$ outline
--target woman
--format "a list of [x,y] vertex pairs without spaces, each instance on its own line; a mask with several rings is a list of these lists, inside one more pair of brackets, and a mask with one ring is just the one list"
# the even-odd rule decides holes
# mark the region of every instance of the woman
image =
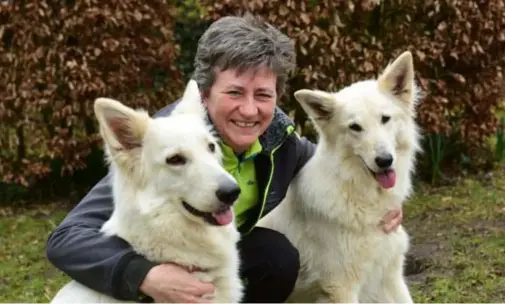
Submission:
[[[296,135],[291,121],[275,104],[283,93],[289,72],[295,67],[295,53],[293,44],[289,38],[268,24],[247,16],[243,17],[226,17],[214,22],[199,40],[193,78],[198,82],[210,120],[221,138],[224,155],[224,167],[240,182],[241,194],[235,208],[237,226],[242,234],[242,239],[238,245],[241,253],[241,274],[246,285],[244,302],[283,302],[292,290],[297,277],[299,266],[298,252],[282,234],[255,226],[256,221],[273,209],[283,198],[291,180],[312,155],[315,147],[311,142]],[[47,244],[47,256],[53,264],[74,279],[92,288],[122,300],[142,301],[146,297],[157,302],[202,302],[201,296],[214,290],[211,284],[199,282],[186,270],[174,264],[155,264],[136,254],[126,242],[116,237],[104,238],[98,230],[112,213],[113,205],[109,180],[106,176],[82,200],[50,235]],[[396,229],[402,218],[401,209],[384,216],[384,228],[386,232]],[[161,110],[156,116],[168,116],[175,103]]]

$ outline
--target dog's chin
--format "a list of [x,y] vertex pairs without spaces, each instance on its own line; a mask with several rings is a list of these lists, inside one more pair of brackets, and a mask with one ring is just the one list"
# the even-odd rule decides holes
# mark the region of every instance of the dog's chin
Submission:
[[233,213],[230,206],[222,205],[219,209],[214,212],[206,212],[198,210],[188,203],[182,200],[182,204],[185,210],[193,216],[200,218],[205,222],[211,225],[216,226],[225,226],[229,224],[233,221]]
[[382,170],[373,170],[369,167],[367,165],[367,168],[376,181],[378,182],[381,188],[385,189],[389,189],[394,187],[396,183],[396,171],[392,168],[390,168]]

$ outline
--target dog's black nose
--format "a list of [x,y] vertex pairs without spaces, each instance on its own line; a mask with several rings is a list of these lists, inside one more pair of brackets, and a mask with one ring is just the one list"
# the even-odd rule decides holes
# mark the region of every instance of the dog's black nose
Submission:
[[393,156],[390,154],[385,154],[375,158],[375,161],[378,167],[382,169],[385,169],[390,167],[393,162]]
[[233,205],[233,204],[237,199],[241,191],[239,187],[236,183],[232,183],[230,182],[220,186],[216,192],[216,195],[219,200],[223,203],[229,205]]

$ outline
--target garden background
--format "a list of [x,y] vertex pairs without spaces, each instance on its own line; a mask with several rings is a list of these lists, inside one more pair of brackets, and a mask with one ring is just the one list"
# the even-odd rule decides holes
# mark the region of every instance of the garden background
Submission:
[[0,2],[0,302],[47,302],[69,278],[50,265],[45,256],[45,243],[48,235],[64,216],[105,173],[101,143],[92,109],[94,99],[99,96],[115,98],[131,106],[145,107],[151,114],[179,97],[192,72],[192,61],[199,37],[210,23],[221,16],[241,14],[247,11],[260,15],[292,38],[296,45],[298,69],[291,75],[287,92],[279,104],[294,120],[300,133],[317,141],[310,123],[293,98],[293,92],[302,88],[337,90],[352,82],[376,76],[388,63],[405,50],[413,52],[417,81],[424,95],[418,109],[418,121],[423,130],[423,148],[415,178],[416,194],[406,203],[404,224],[412,237],[412,247],[407,268],[408,278],[416,302],[505,302],[505,132],[504,98],[505,36],[505,1],[393,0],[386,1],[308,0],[195,1],[189,0],[120,0],[13,1]]

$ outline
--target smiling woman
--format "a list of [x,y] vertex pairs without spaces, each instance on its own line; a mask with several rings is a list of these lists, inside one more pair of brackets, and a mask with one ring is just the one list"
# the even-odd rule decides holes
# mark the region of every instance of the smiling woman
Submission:
[[276,103],[276,75],[265,65],[253,70],[248,70],[242,73],[235,69],[230,69],[216,73],[215,81],[211,88],[204,92],[203,99],[213,123],[221,137],[223,141],[233,149],[235,153],[241,154],[256,141],[271,123]]

